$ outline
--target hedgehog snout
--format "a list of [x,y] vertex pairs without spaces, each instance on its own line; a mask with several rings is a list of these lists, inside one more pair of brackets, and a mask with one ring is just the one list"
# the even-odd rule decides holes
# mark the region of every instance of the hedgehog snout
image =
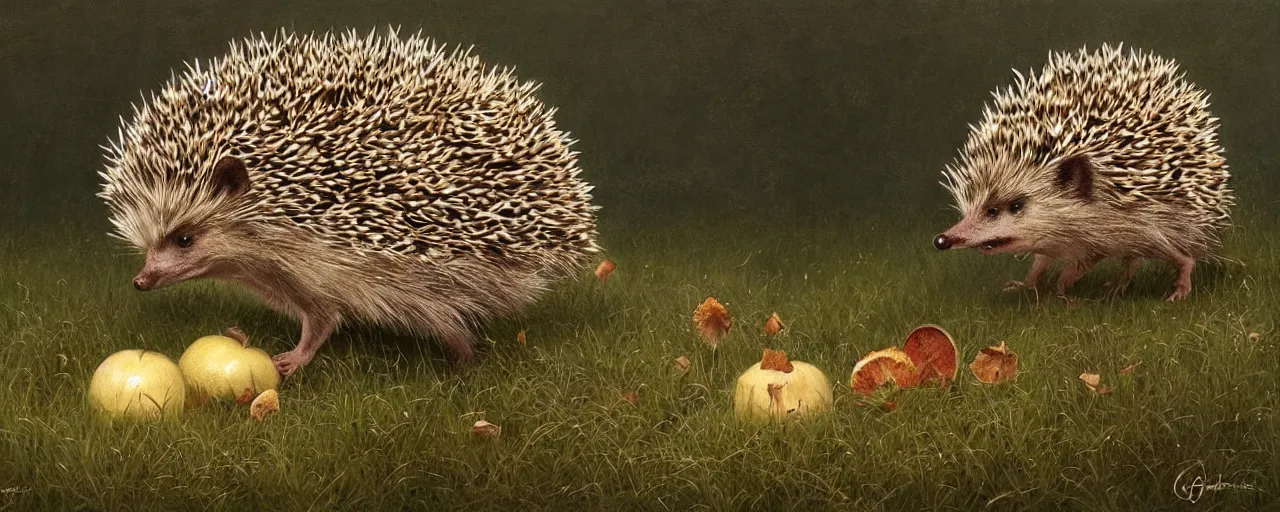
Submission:
[[154,277],[142,274],[140,274],[132,280],[134,288],[140,291],[148,291],[154,286],[155,282]]
[[945,250],[949,249],[959,241],[956,237],[950,237],[944,233],[936,236],[933,242],[935,248],[939,250]]

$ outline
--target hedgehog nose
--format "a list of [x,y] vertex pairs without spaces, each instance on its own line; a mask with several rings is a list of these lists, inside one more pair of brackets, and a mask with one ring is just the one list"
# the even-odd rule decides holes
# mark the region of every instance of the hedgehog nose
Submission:
[[946,250],[952,247],[954,241],[948,237],[944,234],[940,234],[934,239],[933,243],[936,249],[941,250]]
[[140,291],[144,291],[148,290],[152,286],[150,280],[143,276],[139,275],[133,279],[133,285],[136,289]]

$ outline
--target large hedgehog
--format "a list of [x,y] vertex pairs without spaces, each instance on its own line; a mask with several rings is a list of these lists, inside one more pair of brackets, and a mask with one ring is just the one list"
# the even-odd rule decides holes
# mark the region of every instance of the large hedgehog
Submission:
[[957,161],[946,167],[944,185],[953,196],[963,219],[933,240],[937,249],[977,248],[984,253],[1033,253],[1034,260],[1024,282],[1010,281],[1006,288],[1035,287],[1041,274],[1055,259],[1067,262],[1057,284],[1060,296],[1101,259],[1122,258],[1125,271],[1115,289],[1122,292],[1144,258],[1167,260],[1178,268],[1178,277],[1169,301],[1183,299],[1191,292],[1191,272],[1197,260],[1210,258],[1220,244],[1219,232],[1229,225],[1233,194],[1228,185],[1229,172],[1216,137],[1218,121],[1208,110],[1208,94],[1185,79],[1176,62],[1150,54],[1104,45],[1099,51],[1051,54],[1040,75],[1018,76],[1015,86],[994,93],[994,105],[986,105],[982,122],[973,127]]
[[224,57],[193,65],[143,102],[110,145],[101,196],[109,208],[116,235],[147,254],[145,266],[132,282],[138,290],[150,290],[197,278],[215,278],[240,283],[260,294],[271,307],[302,320],[301,339],[293,350],[274,356],[277,367],[286,377],[309,362],[344,318],[360,319],[422,335],[437,335],[461,362],[473,358],[473,329],[478,322],[514,312],[531,301],[554,279],[576,272],[598,249],[590,187],[577,178],[580,169],[568,135],[555,126],[553,110],[535,98],[537,83],[517,81],[509,69],[489,69],[467,49],[449,49],[416,35],[403,40],[395,34],[294,35],[283,31],[232,43]]

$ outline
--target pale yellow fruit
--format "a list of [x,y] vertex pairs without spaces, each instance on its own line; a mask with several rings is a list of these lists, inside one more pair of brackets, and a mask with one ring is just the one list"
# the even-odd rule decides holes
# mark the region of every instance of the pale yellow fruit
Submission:
[[759,420],[776,420],[804,416],[828,410],[833,402],[832,387],[827,377],[817,368],[807,363],[796,361],[787,361],[784,353],[766,349],[762,361],[749,368],[738,378],[734,398],[736,416],[742,419]]
[[242,334],[236,331],[239,340],[228,336],[212,335],[200,338],[191,344],[182,355],[178,364],[186,380],[189,401],[196,405],[202,405],[210,399],[247,403],[264,391],[278,388],[281,379],[270,356],[260,349],[248,346]]
[[95,407],[112,415],[143,419],[155,419],[163,416],[181,414],[185,400],[183,375],[177,366],[166,356],[158,352],[136,349],[117,352],[106,358],[97,368],[92,376],[89,388],[90,401]]

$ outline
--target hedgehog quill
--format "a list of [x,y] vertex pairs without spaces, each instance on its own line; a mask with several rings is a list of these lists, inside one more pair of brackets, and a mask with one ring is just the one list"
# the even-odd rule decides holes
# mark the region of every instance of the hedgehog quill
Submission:
[[1097,52],[1053,53],[1039,75],[1019,76],[1015,85],[994,93],[979,124],[970,127],[969,137],[957,160],[945,168],[943,185],[952,195],[963,219],[933,240],[936,249],[975,248],[985,254],[1028,253],[1035,255],[1025,279],[1006,283],[1006,289],[1035,288],[1043,272],[1055,261],[1066,262],[1056,286],[1061,297],[1099,261],[1112,257],[1123,260],[1123,274],[1115,283],[1114,293],[1123,292],[1144,258],[1163,260],[1174,265],[1179,273],[1169,301],[1181,300],[1191,293],[1191,273],[1197,261],[1211,258],[1220,245],[1220,232],[1229,226],[1234,197],[1228,183],[1229,170],[1217,139],[1219,120],[1209,113],[1208,93],[1186,80],[1176,61],[1118,46],[1103,45]]
[[573,140],[555,125],[554,112],[534,95],[541,84],[517,80],[509,68],[488,68],[468,49],[450,49],[417,35],[402,39],[395,33],[299,35],[282,31],[231,42],[229,52],[202,65],[198,60],[137,106],[109,147],[101,197],[108,206],[115,235],[145,254],[146,262],[132,282],[138,290],[151,290],[208,277],[238,283],[256,292],[270,307],[301,320],[301,336],[295,348],[272,358],[285,377],[307,364],[342,322],[356,319],[442,340],[458,362],[473,360],[474,330],[480,322],[515,312],[535,300],[553,280],[575,275],[599,249],[590,187],[582,179]]

